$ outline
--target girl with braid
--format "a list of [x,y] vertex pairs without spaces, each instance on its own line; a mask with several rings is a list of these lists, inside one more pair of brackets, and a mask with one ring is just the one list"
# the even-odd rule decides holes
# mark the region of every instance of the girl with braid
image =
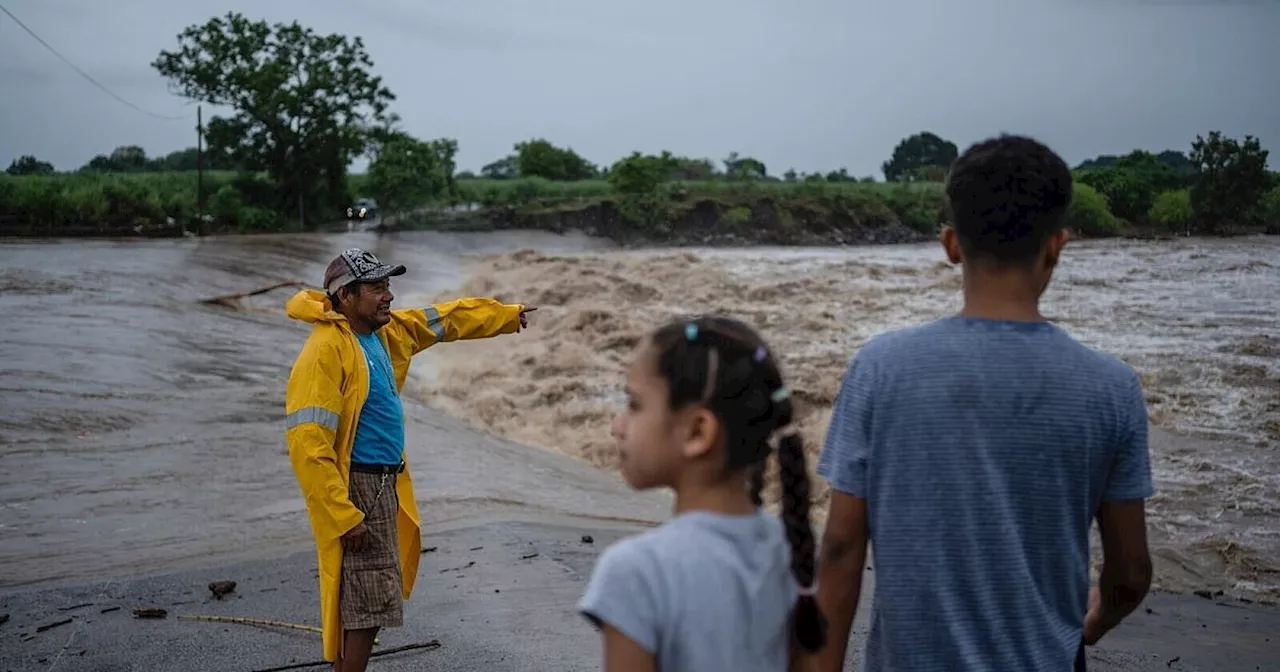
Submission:
[[[605,672],[656,670],[663,672],[778,672],[798,668],[801,655],[824,647],[826,624],[813,596],[815,539],[809,521],[809,483],[801,437],[792,423],[793,407],[775,359],[762,339],[744,323],[721,316],[662,326],[641,345],[627,372],[627,408],[614,420],[613,433],[619,441],[621,473],[637,491],[667,486],[675,492],[675,512],[666,524],[613,545],[600,556],[578,609],[603,632]],[[759,509],[764,466],[776,443],[783,485],[782,521]]]

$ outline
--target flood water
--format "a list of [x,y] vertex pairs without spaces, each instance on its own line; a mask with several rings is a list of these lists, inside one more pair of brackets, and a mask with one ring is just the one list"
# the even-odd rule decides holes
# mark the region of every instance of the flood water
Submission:
[[[622,365],[638,338],[659,323],[680,314],[716,311],[737,315],[758,326],[777,354],[800,403],[800,424],[812,456],[821,444],[837,384],[851,354],[875,333],[943,316],[960,308],[960,275],[934,244],[879,247],[804,249],[694,249],[559,255],[520,253],[474,261],[463,293],[511,295],[539,305],[537,328],[541,337],[512,344],[468,343],[457,350],[476,355],[450,359],[422,391],[425,399],[504,436],[613,468],[617,456],[608,425],[621,402]],[[1080,340],[1121,357],[1141,373],[1153,425],[1152,448],[1158,494],[1148,503],[1158,586],[1170,589],[1215,587],[1245,595],[1280,597],[1280,237],[1225,240],[1105,241],[1069,245],[1044,301],[1045,314]],[[827,494],[821,482],[817,491],[819,508]]]
[[[326,263],[345,247],[358,245],[413,268],[396,286],[400,292],[431,292],[460,282],[458,254],[526,248],[580,250],[603,244],[589,239],[530,234],[476,236],[415,234],[404,237],[357,232],[339,235],[282,235],[154,241],[83,240],[0,244],[0,314],[5,315],[0,350],[0,587],[165,569],[180,563],[240,554],[271,555],[285,548],[306,547],[310,535],[283,442],[283,391],[289,368],[307,335],[309,326],[284,318],[283,303],[296,289],[283,289],[243,302],[239,310],[201,304],[201,299],[247,291],[285,281],[319,281]],[[461,493],[487,490],[458,478],[452,500],[466,502]],[[452,516],[465,513],[466,505],[448,506]],[[431,358],[421,357],[417,367],[428,370]]]
[[[317,281],[325,265],[340,249],[357,244],[411,268],[395,285],[399,307],[470,293],[539,305],[532,329],[517,336],[431,349],[416,361],[406,395],[458,415],[453,438],[463,443],[490,439],[465,433],[464,425],[573,457],[609,470],[614,456],[607,424],[619,401],[620,366],[636,338],[664,318],[682,312],[729,311],[750,320],[775,344],[806,412],[802,422],[809,446],[819,445],[836,385],[850,354],[875,332],[946,314],[958,306],[958,275],[931,245],[856,248],[621,251],[600,240],[516,232],[500,234],[355,233],[327,235],[281,235],[161,241],[67,241],[0,243],[0,407],[0,587],[150,571],[240,554],[269,555],[310,544],[299,494],[283,448],[283,381],[308,328],[282,316],[289,288],[238,302],[234,308],[204,305],[199,300],[289,281]],[[1158,493],[1150,505],[1159,584],[1171,588],[1218,586],[1240,594],[1280,597],[1280,240],[1263,238],[1149,243],[1109,241],[1069,247],[1046,304],[1046,312],[1081,340],[1114,352],[1142,372],[1151,410]],[[648,518],[653,511],[621,497],[614,508],[601,503],[609,488],[567,471],[538,491],[531,477],[495,495],[493,482],[551,468],[511,452],[464,470],[431,475],[426,459],[414,470],[419,499],[441,498],[424,516],[462,517],[479,509],[472,500],[500,500],[525,508]],[[566,498],[575,490],[594,492],[591,501]]]

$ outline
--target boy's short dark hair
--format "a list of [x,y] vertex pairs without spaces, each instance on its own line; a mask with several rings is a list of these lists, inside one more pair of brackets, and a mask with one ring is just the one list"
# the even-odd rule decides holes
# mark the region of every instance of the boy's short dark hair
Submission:
[[1029,265],[1034,262],[1041,248],[1050,236],[1065,226],[1065,216],[1072,197],[1072,178],[1069,168],[1060,156],[1043,144],[1031,138],[1006,134],[973,144],[952,165],[946,185],[950,218],[966,257],[977,263],[1001,267]]

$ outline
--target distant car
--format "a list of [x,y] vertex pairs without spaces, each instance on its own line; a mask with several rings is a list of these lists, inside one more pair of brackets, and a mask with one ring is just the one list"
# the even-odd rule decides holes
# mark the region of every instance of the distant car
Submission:
[[353,205],[348,207],[346,213],[348,220],[364,220],[377,218],[377,203],[372,199],[359,199]]

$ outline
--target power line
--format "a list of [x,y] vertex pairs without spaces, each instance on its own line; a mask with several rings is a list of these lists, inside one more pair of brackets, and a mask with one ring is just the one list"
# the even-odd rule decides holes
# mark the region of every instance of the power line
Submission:
[[92,84],[121,103],[145,115],[162,120],[180,120],[189,119],[191,115],[181,116],[169,116],[156,114],[140,107],[118,95],[96,80],[61,54],[26,25],[4,6],[0,4],[0,11],[7,15],[11,19],[21,28],[57,57]]

